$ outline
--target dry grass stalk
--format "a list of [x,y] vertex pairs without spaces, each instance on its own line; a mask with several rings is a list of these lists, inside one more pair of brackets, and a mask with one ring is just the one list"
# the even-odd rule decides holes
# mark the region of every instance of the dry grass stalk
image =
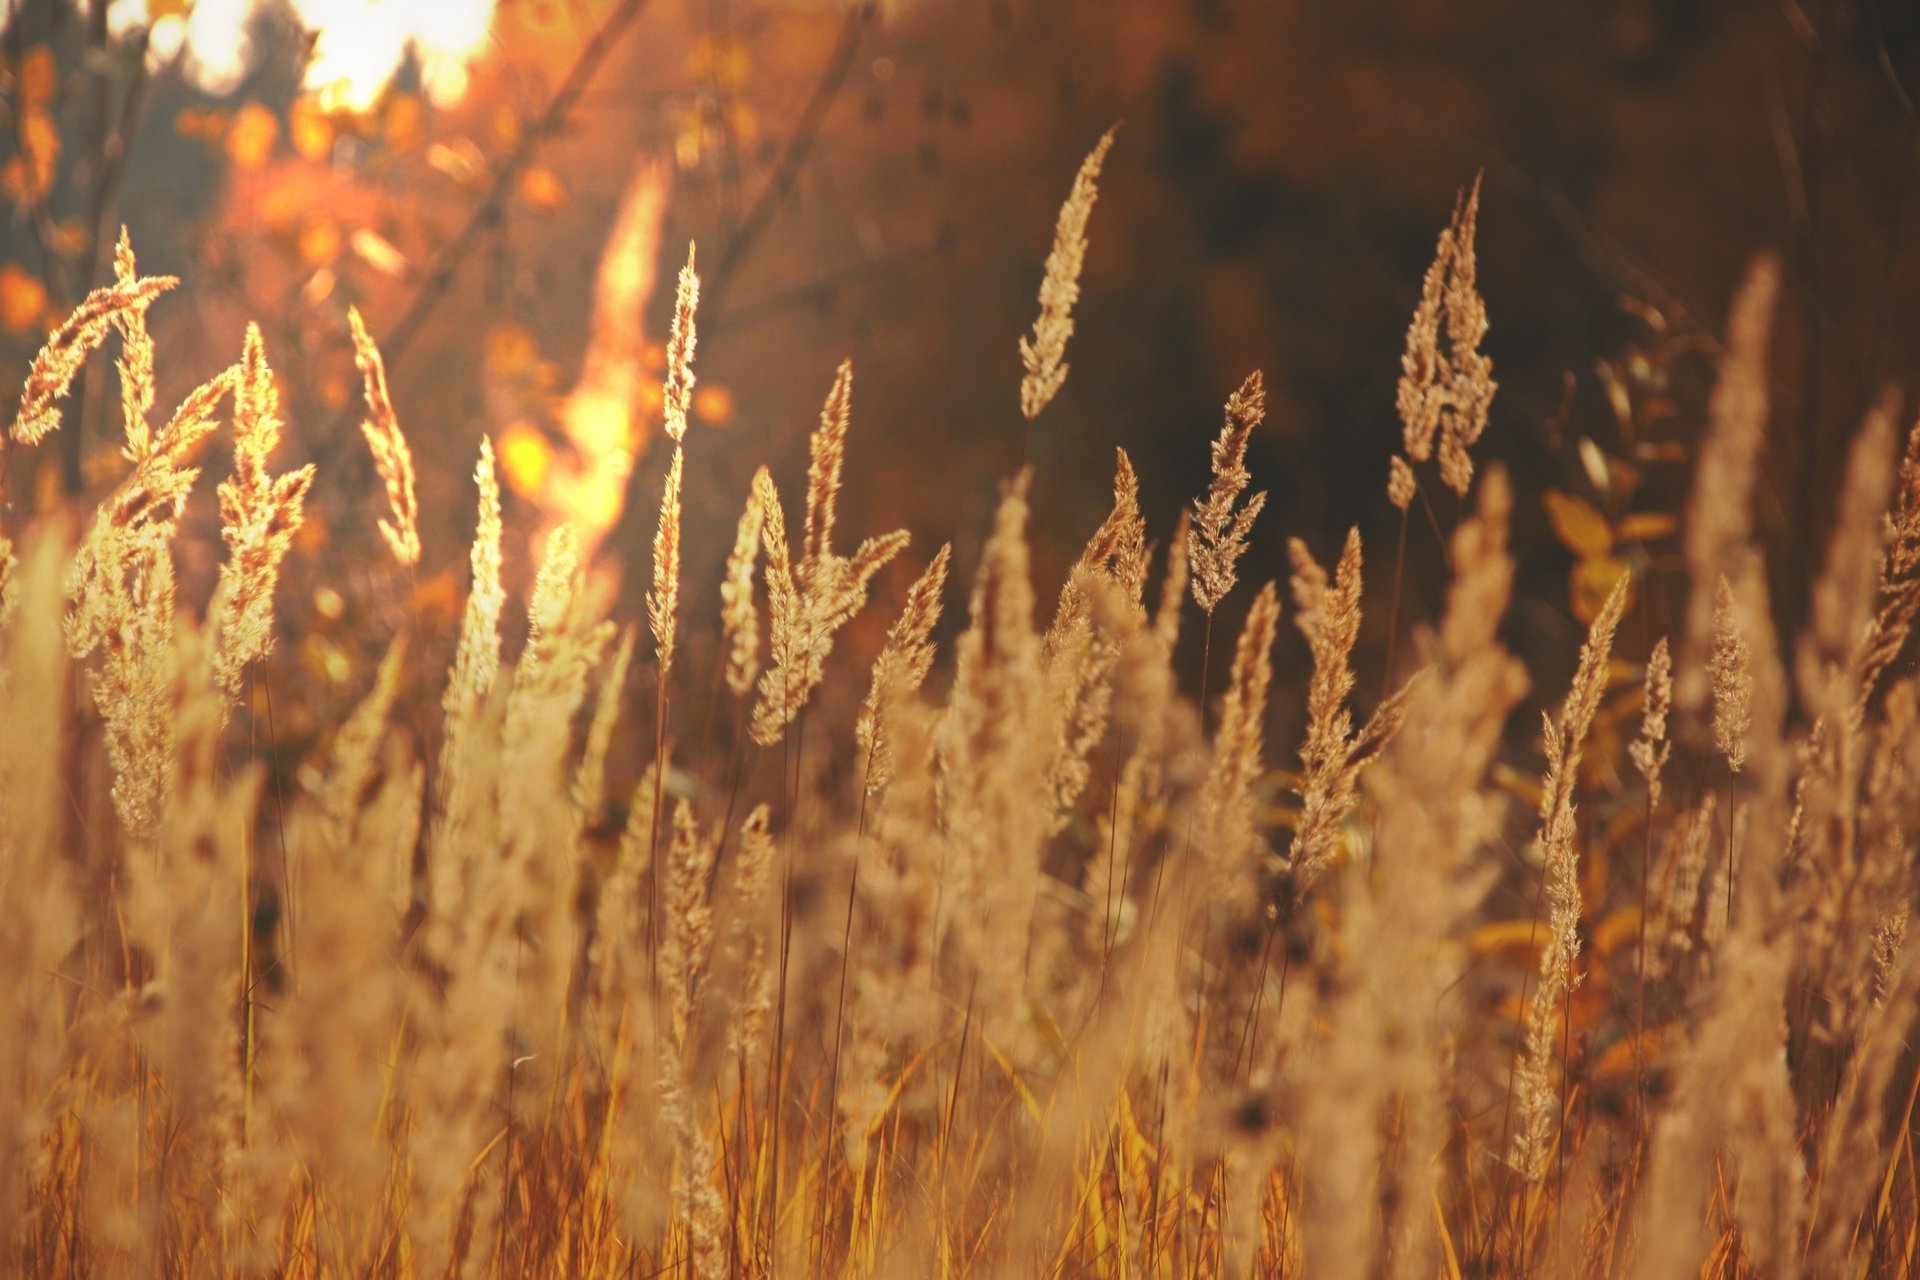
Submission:
[[369,416],[360,424],[384,487],[392,519],[380,518],[377,526],[397,562],[404,567],[416,566],[421,554],[413,458],[390,398],[383,360],[357,308],[350,307],[348,315],[355,352],[355,363],[362,376]]
[[1689,598],[1687,624],[1675,664],[1675,702],[1686,715],[1698,717],[1708,705],[1709,658],[1719,597],[1707,586],[1725,576],[1737,589],[1754,559],[1750,505],[1768,417],[1767,361],[1781,272],[1776,260],[1763,256],[1753,263],[1731,305],[1721,367],[1710,404],[1711,426],[1699,450],[1693,493],[1682,535],[1683,552],[1693,589]]
[[665,480],[653,549],[653,578],[647,601],[647,611],[659,669],[658,679],[663,688],[671,671],[677,635],[677,605],[679,578],[681,512],[684,453],[677,444]]
[[909,543],[904,530],[868,539],[848,558],[833,553],[831,541],[850,419],[851,363],[842,363],[823,408],[820,423],[810,440],[810,464],[802,558],[795,564],[790,553],[779,495],[764,466],[755,477],[755,488],[764,516],[762,538],[767,557],[765,573],[769,598],[772,664],[762,675],[751,727],[752,738],[761,745],[773,745],[807,702],[822,678],[835,633],[864,605],[872,577]]
[[1499,830],[1503,804],[1483,785],[1509,713],[1526,691],[1525,671],[1498,640],[1515,573],[1507,539],[1513,501],[1503,473],[1495,469],[1481,483],[1477,511],[1455,534],[1450,557],[1455,575],[1439,632],[1425,643],[1430,670],[1409,695],[1405,727],[1366,778],[1366,791],[1379,808],[1375,867],[1352,867],[1340,921],[1339,962],[1321,981],[1325,997],[1316,1013],[1328,1023],[1323,1045],[1301,1083],[1315,1101],[1300,1108],[1301,1186],[1307,1190],[1303,1274],[1349,1280],[1372,1274],[1377,1260],[1391,1256],[1396,1276],[1429,1276],[1434,1262],[1432,1205],[1446,1143],[1453,1031],[1462,1010],[1460,953],[1444,944],[1475,918],[1490,882],[1481,852]]
[[1647,662],[1644,684],[1645,691],[1640,735],[1629,749],[1633,764],[1646,780],[1648,789],[1648,820],[1651,825],[1659,804],[1662,772],[1671,755],[1671,742],[1668,736],[1668,722],[1672,697],[1672,662],[1667,638],[1663,635],[1656,643]]
[[1092,908],[1085,933],[1089,951],[1106,956],[1130,928],[1133,916],[1125,882],[1144,815],[1160,806],[1165,772],[1163,754],[1170,731],[1169,718],[1178,690],[1171,660],[1178,640],[1181,606],[1188,588],[1186,551],[1189,515],[1183,512],[1168,549],[1159,602],[1152,624],[1134,633],[1123,647],[1115,684],[1121,695],[1121,722],[1134,728],[1135,742],[1117,779],[1112,804],[1097,826],[1093,853],[1083,873],[1082,887]]
[[1251,479],[1245,463],[1248,440],[1265,415],[1265,390],[1263,376],[1256,370],[1227,401],[1223,429],[1211,446],[1213,479],[1207,497],[1196,501],[1188,551],[1190,584],[1196,601],[1209,615],[1235,584],[1239,559],[1245,554],[1249,532],[1266,499],[1265,492],[1257,493],[1236,512],[1235,508]]
[[1898,468],[1894,500],[1883,524],[1877,612],[1866,637],[1862,640],[1859,667],[1861,713],[1876,690],[1886,670],[1905,648],[1920,610],[1920,420],[1910,429]]
[[1201,795],[1204,832],[1198,844],[1207,869],[1205,898],[1225,903],[1237,913],[1248,904],[1257,885],[1264,847],[1258,836],[1253,785],[1261,773],[1265,714],[1272,673],[1271,654],[1281,610],[1275,584],[1267,583],[1255,598],[1238,641],[1227,693],[1223,699],[1210,768]]
[[1645,973],[1655,981],[1666,976],[1681,960],[1695,949],[1694,925],[1701,912],[1701,892],[1707,878],[1713,844],[1717,795],[1708,790],[1670,833],[1669,846],[1652,897]]
[[1097,181],[1118,125],[1107,131],[1082,163],[1067,199],[1059,212],[1053,245],[1048,257],[1039,296],[1040,310],[1031,339],[1023,335],[1018,344],[1025,372],[1021,387],[1021,406],[1024,417],[1031,423],[1059,391],[1069,371],[1063,357],[1074,328],[1072,312],[1080,294],[1079,282],[1087,246],[1086,228],[1098,194]]
[[751,488],[738,524],[721,587],[723,638],[727,648],[725,681],[734,694],[742,697],[750,691],[759,672],[759,614],[754,595],[753,576],[758,557],[764,518],[760,485]]
[[[1433,457],[1437,440],[1441,479],[1462,497],[1470,487],[1473,471],[1470,449],[1484,431],[1497,384],[1492,380],[1492,361],[1478,349],[1488,329],[1484,303],[1477,290],[1475,240],[1481,181],[1477,180],[1457,198],[1452,220],[1439,238],[1435,256],[1423,280],[1422,293],[1409,328],[1397,396],[1397,408],[1402,421],[1405,458],[1393,466],[1388,490],[1395,506],[1405,511],[1414,493],[1412,466]],[[1444,326],[1447,348],[1440,344]]]
[[1296,605],[1296,622],[1307,640],[1314,662],[1307,697],[1307,733],[1302,749],[1301,815],[1295,826],[1287,857],[1288,870],[1297,892],[1305,892],[1337,853],[1340,831],[1356,800],[1359,775],[1396,734],[1403,717],[1410,686],[1405,686],[1378,707],[1368,723],[1356,736],[1348,703],[1356,682],[1350,662],[1361,624],[1362,546],[1357,528],[1349,533],[1332,585],[1303,542],[1295,538],[1288,544],[1294,571],[1290,584]]
[[606,762],[620,714],[629,669],[637,638],[635,630],[629,627],[624,630],[606,674],[602,679],[580,764],[575,774],[573,794],[577,823],[586,824],[596,821],[605,801]]
[[680,273],[667,353],[668,369],[664,392],[665,429],[675,448],[664,485],[653,549],[653,581],[646,603],[659,666],[658,681],[664,690],[670,673],[676,645],[684,459],[684,440],[694,378],[692,363],[696,342],[695,319],[699,282],[694,270],[694,250],[690,244],[687,264]]
[[[0,971],[15,976],[0,992],[0,1220],[23,1223],[31,1209],[29,1192],[43,1164],[43,1139],[56,1120],[69,1031],[60,985],[64,960],[84,926],[80,888],[62,848],[58,809],[49,800],[62,790],[59,752],[48,750],[43,734],[15,731],[0,740],[0,891],[16,915],[0,935]],[[66,713],[69,672],[60,624],[65,540],[48,530],[29,546],[24,566],[4,555],[0,621],[0,724],[55,726]]]
[[116,325],[143,313],[160,294],[178,284],[177,278],[163,276],[132,280],[120,279],[89,294],[49,337],[35,358],[25,379],[20,410],[11,429],[14,440],[34,445],[61,424],[57,401],[65,395],[89,354],[101,345]]
[[478,492],[476,533],[469,553],[471,582],[455,656],[443,702],[445,728],[436,791],[439,822],[435,840],[436,854],[430,865],[430,948],[444,953],[460,915],[469,877],[467,871],[476,843],[491,833],[493,779],[498,770],[497,729],[487,713],[500,672],[500,617],[506,599],[501,580],[501,497],[490,438],[483,437],[474,476]]
[[977,974],[979,999],[993,1034],[1004,1045],[1022,1037],[1026,958],[1040,876],[1040,860],[1051,800],[1046,767],[1056,735],[1058,703],[1047,698],[1041,639],[1034,629],[1034,603],[1026,530],[1030,473],[1023,471],[1004,493],[978,567],[970,604],[970,627],[956,642],[956,679],[937,738],[943,828],[949,848],[935,937],[945,934],[947,920],[955,919],[962,951]]
[[736,1055],[749,1060],[761,1052],[772,1000],[771,946],[764,920],[777,847],[771,832],[771,812],[765,804],[756,807],[742,824],[734,894],[735,925],[733,939],[740,963],[740,994],[729,1030],[730,1049]]
[[1716,749],[1723,755],[1732,773],[1738,775],[1745,765],[1752,726],[1753,678],[1751,670],[1752,655],[1750,646],[1739,630],[1732,588],[1725,575],[1717,582],[1712,651],[1709,668],[1712,677],[1713,731]]
[[892,776],[895,762],[888,721],[898,699],[914,697],[932,667],[935,651],[930,635],[940,616],[950,557],[950,545],[943,545],[910,589],[902,612],[889,629],[881,652],[875,663],[868,693],[856,726],[856,740],[865,753],[864,785],[870,793],[884,790]]
[[1049,768],[1054,810],[1050,833],[1057,835],[1070,823],[1078,800],[1091,779],[1090,754],[1106,735],[1110,717],[1114,671],[1120,660],[1122,638],[1145,623],[1143,596],[1147,565],[1146,524],[1139,508],[1138,478],[1125,451],[1117,449],[1113,507],[1070,571],[1042,647],[1049,692],[1059,703],[1057,738]]
[[712,843],[701,838],[689,805],[682,799],[675,808],[673,841],[669,851],[664,934],[659,960],[671,1011],[672,1048],[661,1080],[662,1112],[676,1143],[677,1164],[674,1186],[679,1215],[687,1231],[694,1274],[703,1277],[725,1275],[725,1209],[714,1186],[715,1160],[711,1143],[703,1132],[687,1077],[690,1030],[700,1002],[714,926],[706,886],[716,852]]
[[1547,768],[1542,787],[1541,826],[1533,845],[1543,866],[1548,936],[1541,952],[1539,982],[1528,1005],[1525,1022],[1525,1052],[1515,1076],[1519,1123],[1509,1160],[1531,1182],[1543,1179],[1554,1145],[1560,1096],[1553,1087],[1552,1068],[1563,1003],[1569,999],[1576,980],[1573,967],[1580,953],[1581,895],[1574,799],[1585,741],[1604,691],[1614,634],[1626,605],[1628,578],[1620,578],[1592,625],[1557,727],[1549,718],[1544,720]]
[[244,668],[267,653],[272,643],[273,596],[282,562],[304,520],[304,500],[315,473],[311,464],[275,478],[267,473],[267,458],[278,444],[282,425],[278,412],[278,397],[257,326],[249,325],[234,390],[234,474],[219,487],[223,539],[230,549],[208,614],[215,644],[216,682],[231,700],[239,698]]
[[227,370],[189,394],[157,436],[144,432],[142,423],[128,423],[128,451],[136,467],[100,508],[68,571],[69,612],[65,623],[69,652],[77,660],[100,654],[96,669],[89,674],[89,688],[105,719],[107,749],[114,772],[113,799],[124,829],[136,838],[149,835],[160,814],[168,760],[173,750],[174,722],[168,709],[174,692],[174,582],[171,543],[199,468],[180,465],[217,425],[216,410],[237,380],[237,370]]
[[684,441],[695,378],[692,367],[697,340],[695,320],[699,291],[699,279],[695,272],[695,246],[690,243],[687,261],[678,276],[674,314],[671,322],[666,353],[667,374],[663,389],[665,428],[668,436],[677,445]]

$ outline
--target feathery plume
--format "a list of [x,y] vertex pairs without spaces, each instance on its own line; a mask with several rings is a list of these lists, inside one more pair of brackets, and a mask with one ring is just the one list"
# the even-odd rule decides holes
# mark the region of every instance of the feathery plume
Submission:
[[685,431],[693,381],[692,363],[695,345],[695,314],[699,282],[694,270],[694,250],[690,243],[688,261],[680,273],[667,353],[668,371],[664,392],[665,430],[674,443],[674,452],[664,484],[653,551],[653,583],[646,602],[659,666],[658,678],[663,688],[670,673],[676,645]]
[[699,279],[695,272],[695,246],[690,242],[687,262],[678,275],[675,307],[666,354],[667,372],[663,394],[666,433],[677,445],[684,440],[695,378],[692,368],[696,343],[695,313],[699,295]]
[[659,681],[664,684],[671,670],[676,641],[680,551],[681,495],[684,453],[677,443],[664,484],[657,529],[653,545],[653,578],[647,601],[648,616],[659,666]]
[[1630,757],[1638,770],[1647,780],[1649,788],[1649,821],[1658,805],[1661,773],[1671,754],[1667,723],[1671,708],[1672,690],[1672,663],[1667,637],[1662,635],[1649,656],[1644,681],[1645,690],[1641,732],[1629,749]]
[[[1414,491],[1411,465],[1423,462],[1433,455],[1437,438],[1441,479],[1463,497],[1470,485],[1473,471],[1470,449],[1484,431],[1497,384],[1492,380],[1492,361],[1478,349],[1488,329],[1484,303],[1478,292],[1475,244],[1481,181],[1477,176],[1472,187],[1458,196],[1450,225],[1440,233],[1434,259],[1424,278],[1421,297],[1409,327],[1396,401],[1403,428],[1404,461],[1397,460],[1390,473],[1389,492],[1395,506],[1405,511]],[[1441,330],[1445,328],[1446,350],[1441,350]]]
[[578,823],[584,824],[595,822],[605,799],[605,773],[613,732],[618,721],[628,673],[637,638],[635,629],[627,627],[600,686],[581,761],[576,773],[573,795]]
[[[116,311],[112,317],[113,326],[121,337],[122,355],[117,364],[121,387],[124,430],[128,456],[137,459],[150,449],[151,433],[148,418],[155,396],[154,373],[154,345],[146,323],[147,305],[139,305]],[[130,291],[138,288],[137,265],[127,230],[123,225],[116,247],[114,261],[116,287]]]
[[865,605],[872,577],[909,543],[903,530],[868,539],[848,558],[833,553],[831,541],[850,417],[851,363],[842,362],[822,411],[820,424],[810,439],[810,465],[802,559],[793,562],[777,490],[764,466],[755,476],[755,488],[763,514],[762,539],[767,558],[765,574],[769,598],[772,665],[762,673],[750,730],[755,743],[772,745],[808,700],[821,679],[835,633]]
[[471,585],[457,647],[455,663],[444,700],[451,739],[456,724],[471,720],[489,695],[498,675],[500,663],[499,621],[505,601],[501,555],[502,525],[501,496],[490,437],[482,437],[474,478],[479,495],[476,534],[470,550]]
[[890,629],[873,669],[870,688],[856,726],[857,743],[868,753],[864,782],[869,793],[884,790],[893,773],[893,750],[888,728],[888,714],[895,700],[916,694],[929,671],[935,654],[930,635],[940,615],[950,556],[950,545],[945,544],[909,590],[905,607]]
[[278,397],[257,325],[249,325],[234,391],[234,473],[219,488],[223,538],[230,547],[209,612],[217,684],[230,701],[239,697],[243,669],[269,651],[272,641],[272,599],[281,564],[304,520],[304,498],[315,474],[312,463],[276,478],[267,474],[267,457],[278,444],[282,423],[278,416]]
[[1753,685],[1750,647],[1739,629],[1732,588],[1724,574],[1717,581],[1710,666],[1715,746],[1725,758],[1732,773],[1739,774],[1745,765],[1752,722]]
[[1391,458],[1388,491],[1391,504],[1404,513],[1408,510],[1417,490],[1417,479],[1406,459],[1397,454]]
[[689,803],[684,799],[678,800],[673,818],[673,839],[668,854],[665,924],[660,963],[669,994],[674,1046],[684,1052],[694,1012],[698,1005],[712,933],[712,917],[708,894],[708,878],[716,852],[713,842],[702,839]]
[[[1720,370],[1709,404],[1710,427],[1700,446],[1691,501],[1683,525],[1683,554],[1691,584],[1686,627],[1675,663],[1675,705],[1692,718],[1706,708],[1710,689],[1709,655],[1720,599],[1712,585],[1723,576],[1746,592],[1746,576],[1758,560],[1752,539],[1751,503],[1768,417],[1767,361],[1780,285],[1780,264],[1764,254],[1754,261],[1731,304]],[[1742,600],[1742,606],[1755,607],[1758,601]]]
[[179,283],[176,277],[162,276],[130,281],[118,280],[89,294],[48,339],[32,362],[23,388],[21,406],[12,428],[13,439],[24,444],[36,444],[60,425],[60,415],[56,402],[66,394],[88,355],[104,342],[109,332],[133,311],[143,313],[156,297]]
[[1238,562],[1246,551],[1249,532],[1267,497],[1264,492],[1256,493],[1237,513],[1234,507],[1252,479],[1245,465],[1248,440],[1265,415],[1265,388],[1262,374],[1257,369],[1227,401],[1223,428],[1211,447],[1213,479],[1207,497],[1194,503],[1194,521],[1189,533],[1190,585],[1196,601],[1209,614],[1235,585]]
[[727,562],[721,589],[723,636],[727,649],[725,682],[736,695],[745,695],[752,687],[759,665],[759,615],[754,596],[753,575],[758,556],[764,515],[760,488],[757,484],[751,488],[737,527],[735,541]]
[[1211,765],[1200,797],[1207,832],[1200,845],[1209,873],[1208,896],[1244,907],[1256,885],[1258,836],[1252,787],[1261,772],[1265,714],[1272,672],[1271,654],[1281,610],[1275,584],[1269,582],[1254,599],[1238,641],[1228,690],[1223,700]]
[[1067,199],[1059,212],[1053,245],[1048,257],[1039,296],[1040,310],[1031,339],[1023,335],[1018,342],[1025,374],[1021,386],[1021,406],[1024,417],[1031,423],[1059,391],[1069,371],[1063,357],[1074,328],[1072,310],[1079,297],[1079,282],[1087,246],[1086,229],[1098,193],[1097,181],[1118,125],[1108,130],[1084,160]]
[[404,567],[416,566],[421,554],[413,458],[390,398],[383,359],[357,308],[350,306],[348,316],[355,352],[355,363],[362,376],[369,415],[360,425],[384,486],[392,519],[380,518],[377,526],[397,562]]
[[[1499,641],[1515,571],[1508,538],[1513,496],[1503,473],[1495,468],[1478,487],[1477,511],[1453,535],[1450,561],[1455,571],[1443,620],[1426,646],[1432,669],[1412,687],[1404,729],[1366,780],[1379,820],[1372,867],[1353,867],[1340,917],[1337,968],[1323,979],[1329,990],[1318,1009],[1331,1025],[1311,1077],[1325,1103],[1306,1109],[1300,1139],[1303,1184],[1314,1188],[1320,1203],[1304,1232],[1304,1273],[1333,1280],[1360,1280],[1390,1255],[1395,1275],[1424,1275],[1433,1267],[1432,1204],[1447,1139],[1448,1094],[1463,967],[1459,949],[1446,944],[1480,913],[1490,880],[1481,852],[1502,826],[1502,802],[1484,784],[1511,709],[1526,692],[1524,669]],[[1394,1116],[1391,1140],[1382,1120]],[[1382,1214],[1389,1202],[1406,1209]]]
[[1909,431],[1898,470],[1893,504],[1883,523],[1877,612],[1861,647],[1858,700],[1860,713],[1864,711],[1885,672],[1907,644],[1916,616],[1920,614],[1920,419]]
[[800,581],[803,588],[808,584],[809,566],[822,565],[831,554],[831,539],[845,459],[846,442],[850,424],[852,373],[851,361],[841,362],[820,414],[819,426],[809,439],[809,469]]
[[1362,546],[1358,530],[1350,530],[1332,585],[1303,542],[1291,539],[1289,550],[1294,570],[1291,586],[1296,604],[1296,624],[1307,639],[1314,662],[1307,703],[1308,727],[1302,750],[1301,816],[1294,830],[1287,861],[1297,892],[1309,887],[1335,854],[1341,826],[1354,806],[1359,773],[1396,733],[1406,705],[1407,685],[1381,704],[1367,726],[1355,736],[1348,702],[1356,682],[1350,662],[1361,624]]
[[1544,1176],[1552,1146],[1558,1099],[1550,1078],[1562,1004],[1574,985],[1573,965],[1579,954],[1581,906],[1574,798],[1585,740],[1604,691],[1614,634],[1626,605],[1628,578],[1619,579],[1591,627],[1557,727],[1544,716],[1547,769],[1543,782],[1539,829],[1534,846],[1542,862],[1547,906],[1547,940],[1540,957],[1540,980],[1526,1011],[1525,1055],[1516,1073],[1520,1123],[1509,1159],[1530,1182]]
[[737,1055],[750,1058],[759,1051],[772,998],[769,939],[760,919],[770,886],[777,846],[770,831],[770,809],[764,804],[757,806],[742,824],[735,890],[735,944],[741,952],[741,992],[730,1030],[731,1050]]

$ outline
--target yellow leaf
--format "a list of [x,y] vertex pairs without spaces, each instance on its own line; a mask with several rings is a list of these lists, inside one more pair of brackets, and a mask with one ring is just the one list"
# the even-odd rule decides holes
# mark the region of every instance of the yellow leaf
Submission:
[[1650,511],[1629,514],[1616,524],[1615,531],[1620,541],[1643,542],[1656,541],[1672,536],[1677,528],[1677,518],[1673,513]]
[[1579,559],[1602,556],[1611,552],[1613,545],[1612,531],[1606,518],[1585,500],[1557,489],[1549,489],[1544,496],[1547,514],[1558,540]]
[[249,102],[236,113],[227,130],[225,144],[228,156],[237,169],[244,171],[258,170],[270,158],[279,134],[279,123],[273,112],[258,103]]
[[[1571,570],[1569,587],[1570,605],[1575,618],[1584,624],[1589,624],[1596,618],[1619,581],[1630,574],[1630,568],[1625,562],[1610,554],[1595,558],[1584,558],[1577,561]],[[1632,608],[1632,591],[1630,587],[1627,608]]]
[[1597,956],[1609,956],[1628,944],[1637,943],[1641,916],[1638,905],[1629,905],[1620,908],[1604,917],[1592,927],[1592,947]]
[[0,269],[0,328],[9,333],[21,333],[35,327],[41,319],[48,301],[46,288],[39,279],[16,264],[10,262]]
[[1468,940],[1469,949],[1476,954],[1513,951],[1530,953],[1544,944],[1549,932],[1543,920],[1533,919],[1496,921],[1481,925],[1470,934]]

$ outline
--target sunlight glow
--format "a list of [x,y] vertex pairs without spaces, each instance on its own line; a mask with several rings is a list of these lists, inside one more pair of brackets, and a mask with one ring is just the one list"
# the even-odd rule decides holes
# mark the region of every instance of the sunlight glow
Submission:
[[235,91],[255,65],[258,53],[250,32],[253,22],[271,11],[278,17],[290,16],[312,36],[312,50],[302,83],[328,109],[365,110],[373,105],[411,54],[417,63],[424,93],[437,106],[452,106],[464,96],[469,82],[468,66],[485,48],[496,0],[196,0],[181,16],[176,5],[167,5],[155,20],[147,0],[114,0],[109,11],[110,30],[121,39],[150,26],[149,57],[156,66],[176,60],[189,81],[208,95],[224,96]]

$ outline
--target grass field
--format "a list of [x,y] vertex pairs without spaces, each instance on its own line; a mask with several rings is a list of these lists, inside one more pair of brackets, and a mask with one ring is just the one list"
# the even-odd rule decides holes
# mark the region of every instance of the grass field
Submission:
[[[268,352],[250,331],[237,364],[159,416],[146,317],[172,282],[141,277],[131,247],[29,370],[10,452],[60,430],[60,399],[86,359],[117,351],[127,457],[111,494],[81,519],[51,503],[0,546],[0,1215],[5,1273],[39,1276],[1870,1276],[1911,1274],[1920,1234],[1913,1128],[1920,965],[1902,942],[1915,887],[1920,691],[1908,640],[1920,598],[1920,439],[1890,395],[1858,431],[1804,635],[1779,637],[1753,518],[1778,267],[1758,258],[1730,308],[1709,414],[1686,433],[1693,495],[1677,518],[1516,491],[1476,446],[1497,393],[1475,272],[1477,185],[1442,232],[1401,359],[1402,450],[1376,492],[1399,511],[1399,547],[1293,548],[1285,570],[1246,554],[1265,497],[1245,461],[1266,397],[1257,372],[1227,397],[1208,488],[1176,528],[1147,528],[1127,455],[1117,458],[1112,508],[1062,582],[1035,582],[1025,523],[1044,495],[1027,472],[1007,476],[972,582],[949,581],[949,552],[866,526],[841,464],[858,442],[850,365],[832,377],[798,503],[757,475],[721,583],[681,581],[682,447],[697,364],[698,260],[681,272],[663,390],[665,480],[644,619],[615,618],[566,526],[550,532],[527,598],[509,599],[493,450],[481,442],[471,570],[450,665],[427,632],[381,631],[359,705],[291,768],[276,768],[268,651],[299,639],[275,607],[315,473],[275,461],[283,433]],[[1587,639],[1544,725],[1514,717],[1534,680],[1507,646],[1515,511],[1539,502],[1586,565],[1574,602]],[[1020,410],[1038,424],[1066,377],[1080,267],[1107,139],[1072,184],[1021,363]],[[354,317],[370,449],[385,491],[365,513],[402,584],[421,558],[412,460],[373,340]],[[1668,635],[1648,624],[1634,560],[1602,551],[1659,542],[1683,566],[1688,605]],[[175,594],[175,554],[215,486],[222,543],[210,596]],[[1438,538],[1451,577],[1439,616],[1402,601],[1408,539]],[[1297,626],[1313,662],[1305,689],[1275,688],[1272,652]],[[1353,669],[1363,611],[1390,619],[1387,669]],[[860,614],[891,619],[879,657],[850,652],[844,629]],[[1269,702],[1305,706],[1303,741],[1268,741]],[[1501,919],[1493,890],[1518,885],[1530,914]],[[1200,651],[1202,680],[1182,688],[1175,656]]]

